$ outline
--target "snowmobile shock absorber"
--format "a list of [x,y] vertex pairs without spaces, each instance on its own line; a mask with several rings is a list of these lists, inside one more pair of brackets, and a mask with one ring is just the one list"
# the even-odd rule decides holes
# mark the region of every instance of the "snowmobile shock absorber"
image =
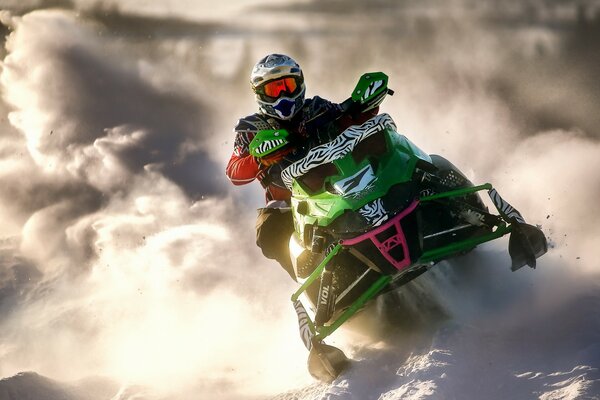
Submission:
[[357,299],[334,321],[329,325],[316,327],[317,333],[314,340],[321,341],[323,340],[332,333],[336,330],[346,321],[355,314],[370,300],[378,294],[392,281],[392,275],[383,275],[375,282]]
[[314,228],[312,238],[311,247],[311,251],[314,253],[322,253],[324,249],[325,245],[325,236],[322,231],[319,227],[315,225]]
[[293,302],[297,301],[299,297],[321,274],[327,265],[336,254],[341,250],[342,246],[341,244],[337,244],[336,246],[331,249],[321,263],[315,269],[306,280],[300,287],[292,296],[292,300]]
[[315,324],[318,326],[322,326],[330,319],[333,314],[335,303],[335,293],[333,289],[333,263],[329,263],[325,268],[321,276],[321,281],[319,290],[318,299],[315,317]]

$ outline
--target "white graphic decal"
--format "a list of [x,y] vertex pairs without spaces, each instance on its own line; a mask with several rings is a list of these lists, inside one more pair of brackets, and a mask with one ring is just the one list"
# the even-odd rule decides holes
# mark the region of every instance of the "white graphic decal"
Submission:
[[376,133],[389,128],[395,131],[396,126],[391,117],[387,114],[380,114],[369,120],[359,126],[353,126],[347,129],[332,141],[316,147],[310,150],[304,158],[292,164],[282,171],[281,176],[285,185],[291,190],[292,186],[292,180],[305,174],[310,170],[320,165],[326,164],[343,157],[354,149],[358,143]]
[[517,222],[522,223],[526,223],[520,212],[513,207],[501,197],[495,189],[490,189],[488,192],[490,197],[499,211],[506,217],[510,219],[514,218]]
[[308,315],[304,307],[300,301],[296,300],[294,303],[294,307],[298,317],[299,329],[301,338],[307,349],[310,351],[312,347],[312,340],[313,334],[310,328],[308,321]]
[[333,186],[340,195],[347,197],[359,197],[360,194],[366,190],[372,188],[377,178],[374,173],[372,166],[369,164],[354,175],[345,179],[336,182]]
[[365,100],[380,87],[382,86],[383,82],[384,81],[380,80],[371,83],[365,92],[362,98],[364,100]]
[[256,153],[260,154],[264,154],[270,150],[286,142],[285,141],[284,139],[276,139],[274,140],[270,140],[266,141],[260,145],[257,149]]
[[380,225],[388,219],[388,214],[384,207],[381,198],[367,204],[357,211],[367,220],[370,225],[376,226]]

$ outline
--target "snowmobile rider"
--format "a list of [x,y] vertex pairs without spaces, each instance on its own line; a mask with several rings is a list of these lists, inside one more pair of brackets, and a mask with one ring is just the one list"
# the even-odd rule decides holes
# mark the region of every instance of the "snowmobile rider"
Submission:
[[[295,281],[295,276],[289,254],[288,243],[294,228],[289,204],[291,193],[282,182],[281,173],[283,169],[304,156],[308,149],[330,141],[349,126],[360,124],[378,114],[378,106],[367,111],[358,110],[351,113],[345,112],[341,104],[337,104],[316,96],[305,100],[306,90],[303,73],[298,63],[288,56],[280,54],[270,54],[258,61],[251,72],[251,83],[259,108],[258,112],[240,119],[234,129],[235,135],[233,153],[226,167],[226,174],[234,185],[244,185],[257,179],[266,191],[267,206],[258,210],[258,215],[256,224],[257,244],[261,249],[265,257],[277,260]],[[259,159],[249,154],[249,144],[258,131],[269,129],[286,129],[289,133],[290,144],[275,153]]]

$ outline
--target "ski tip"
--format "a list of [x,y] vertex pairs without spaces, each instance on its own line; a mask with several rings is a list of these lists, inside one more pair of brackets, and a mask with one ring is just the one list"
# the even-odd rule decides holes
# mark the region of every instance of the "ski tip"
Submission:
[[314,378],[326,383],[331,383],[349,366],[350,361],[341,350],[335,347],[322,343],[314,342],[307,361],[309,372]]

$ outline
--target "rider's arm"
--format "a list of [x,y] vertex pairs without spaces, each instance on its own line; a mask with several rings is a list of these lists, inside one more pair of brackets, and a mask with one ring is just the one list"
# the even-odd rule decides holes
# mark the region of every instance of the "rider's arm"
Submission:
[[234,144],[234,149],[226,168],[226,174],[234,185],[243,185],[251,182],[257,178],[261,173],[261,167],[257,161],[249,152],[249,144],[256,132],[236,129],[235,132],[236,134]]
[[260,160],[249,154],[248,146],[241,140],[236,140],[236,144],[234,148],[234,152],[231,157],[226,168],[226,174],[234,185],[241,185],[249,183],[258,178],[262,180],[262,177],[270,167],[278,163],[288,154],[294,149],[289,147],[276,152],[260,159]]
[[360,125],[377,115],[379,110],[379,106],[375,108],[364,112],[353,114],[355,113],[344,113],[338,121],[337,123],[339,128],[343,130],[353,125]]
[[226,174],[234,185],[243,185],[251,182],[259,176],[261,172],[261,169],[255,158],[250,155],[242,156],[239,155],[234,152],[229,161],[226,168]]
[[243,185],[251,182],[258,178],[266,191],[266,201],[279,200],[290,201],[291,193],[287,188],[278,186],[268,182],[268,167],[260,166],[255,158],[249,155],[244,157],[238,155],[234,152],[226,168],[226,174],[234,185]]

